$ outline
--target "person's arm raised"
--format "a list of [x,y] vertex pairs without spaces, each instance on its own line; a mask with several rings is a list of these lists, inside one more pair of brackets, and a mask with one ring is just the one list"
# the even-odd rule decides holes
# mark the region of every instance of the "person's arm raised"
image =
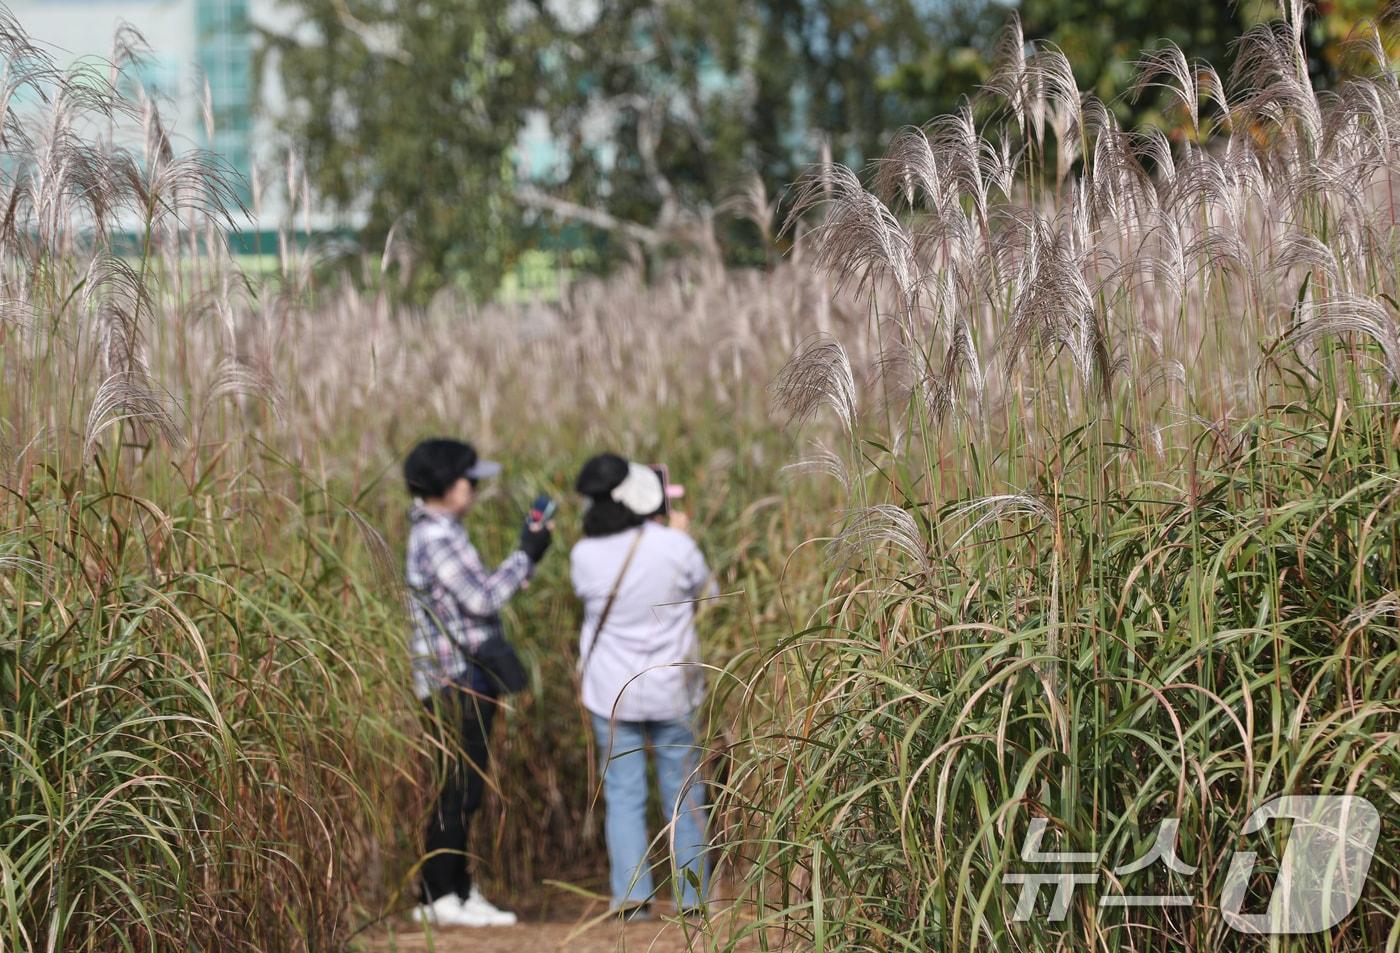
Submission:
[[529,578],[533,562],[524,551],[518,550],[509,556],[492,572],[487,571],[474,547],[463,537],[443,537],[435,543],[430,552],[430,569],[466,612],[478,616],[488,616],[497,613]]

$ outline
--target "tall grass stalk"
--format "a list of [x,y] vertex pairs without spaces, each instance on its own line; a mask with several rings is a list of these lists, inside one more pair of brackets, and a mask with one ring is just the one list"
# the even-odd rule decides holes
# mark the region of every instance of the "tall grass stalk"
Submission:
[[[1395,444],[1397,81],[1387,69],[1324,97],[1308,87],[1291,26],[1261,28],[1241,41],[1241,69],[1228,82],[1168,51],[1149,58],[1150,81],[1173,83],[1200,136],[1117,129],[1109,111],[1077,90],[1062,55],[1009,38],[988,99],[899,137],[868,175],[822,168],[799,208],[836,200],[826,224],[792,223],[793,254],[760,274],[689,258],[649,282],[627,273],[566,288],[559,302],[477,307],[446,293],[423,310],[394,303],[375,255],[353,282],[329,280],[287,234],[271,280],[249,280],[221,242],[233,196],[215,158],[176,151],[154,105],[89,75],[64,74],[7,19],[0,34],[6,65],[0,297],[0,935],[5,949],[332,948],[408,903],[430,760],[408,682],[395,553],[404,525],[395,465],[419,436],[462,433],[510,465],[472,524],[487,557],[503,555],[534,491],[561,497],[561,549],[578,529],[567,491],[579,462],[605,447],[672,465],[724,594],[701,614],[706,661],[715,667],[711,741],[730,763],[714,823],[738,906],[705,926],[715,947],[1236,949],[1251,943],[1224,927],[1209,888],[1247,813],[1269,795],[1354,790],[1384,812],[1382,842],[1361,907],[1329,937],[1273,943],[1384,950],[1397,940]],[[562,559],[552,558],[507,619],[534,679],[503,715],[489,811],[473,845],[492,890],[521,890],[547,877],[586,881],[602,862],[586,735],[570,690],[577,618]],[[1203,907],[1120,915],[1083,890],[1066,922],[1015,924],[1004,884],[1032,819],[1048,820],[1054,846],[1132,860],[1165,816],[1181,816],[1180,849]],[[124,34],[113,74],[141,47]],[[291,166],[292,206],[309,202]]]
[[[1175,93],[1188,134],[1173,145],[1157,129],[1121,130],[1104,104],[1075,88],[1069,62],[1053,46],[1026,46],[1013,23],[986,94],[959,114],[899,134],[867,174],[819,168],[799,195],[798,214],[825,202],[827,223],[812,233],[817,264],[868,294],[882,330],[800,351],[781,377],[776,399],[804,422],[826,400],[840,419],[807,425],[833,440],[823,472],[840,474],[849,513],[832,546],[823,605],[726,695],[743,729],[722,807],[729,860],[742,875],[741,913],[715,945],[840,950],[1098,949],[1102,950],[1393,949],[1400,947],[1400,798],[1397,793],[1400,668],[1396,352],[1400,315],[1396,223],[1387,199],[1400,172],[1400,83],[1373,36],[1374,72],[1327,94],[1313,91],[1300,45],[1300,8],[1243,36],[1229,81],[1170,46],[1144,56],[1141,81]],[[1253,809],[1277,794],[1362,794],[1382,813],[1382,836],[1361,903],[1339,926],[1317,937],[1255,937],[1232,931],[1218,909],[1223,874],[1234,849],[1257,850],[1276,870],[1286,831],[1250,842],[1240,829]],[[1076,889],[1067,918],[1017,920],[1011,873],[1047,873],[1020,855],[1029,828],[1046,823],[1046,849],[1095,854],[1098,883]],[[1143,855],[1167,818],[1180,818],[1176,849],[1196,876],[1155,869],[1129,880],[1111,871]],[[1106,894],[1190,894],[1186,908],[1100,906]],[[826,356],[835,348],[879,356],[855,367],[858,394]],[[1260,909],[1272,883],[1251,886]]]
[[[474,518],[473,536],[490,559],[505,555],[527,502],[542,488],[561,498],[561,550],[578,530],[569,488],[580,462],[603,448],[667,462],[689,488],[697,527],[727,595],[708,612],[707,651],[717,665],[772,639],[810,605],[778,591],[786,553],[830,522],[833,494],[812,494],[813,507],[789,505],[779,471],[793,450],[764,389],[792,349],[813,332],[843,332],[861,319],[813,270],[794,262],[765,273],[728,273],[709,259],[684,262],[649,284],[630,274],[571,287],[557,303],[478,307],[446,295],[423,310],[395,304],[376,262],[341,282],[284,233],[279,264],[266,281],[243,274],[223,243],[236,195],[218,158],[185,149],[132,79],[143,45],[133,33],[119,35],[110,70],[62,71],[7,17],[0,21],[3,219],[0,223],[0,814],[0,948],[20,950],[211,949],[331,950],[409,906],[432,762],[410,687],[398,560],[407,504],[395,468],[418,437],[463,434],[510,466]],[[577,612],[556,552],[507,620],[533,674],[533,692],[513,699],[498,733],[491,799],[473,846],[487,888],[506,896],[553,877],[594,883],[603,861],[586,732],[571,691]],[[816,553],[786,564],[797,577],[816,574]],[[292,164],[292,206],[307,202]]]

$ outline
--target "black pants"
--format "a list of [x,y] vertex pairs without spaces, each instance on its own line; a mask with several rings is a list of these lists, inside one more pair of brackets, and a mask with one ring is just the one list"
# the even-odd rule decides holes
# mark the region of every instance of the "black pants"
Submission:
[[488,742],[496,708],[493,700],[472,695],[459,689],[448,688],[426,701],[427,711],[439,717],[428,721],[432,731],[447,750],[440,753],[439,776],[443,784],[436,806],[428,821],[425,842],[426,859],[421,868],[421,892],[425,903],[453,893],[465,899],[472,885],[467,856],[470,819],[480,806],[485,788],[484,774],[489,758]]

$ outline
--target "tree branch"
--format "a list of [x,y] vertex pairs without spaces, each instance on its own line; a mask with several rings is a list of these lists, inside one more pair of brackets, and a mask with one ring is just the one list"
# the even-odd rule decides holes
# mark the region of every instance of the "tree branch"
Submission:
[[666,239],[662,232],[637,223],[621,219],[603,210],[582,205],[552,196],[532,186],[524,185],[516,189],[516,198],[525,206],[550,212],[561,217],[593,226],[607,231],[618,232],[646,246],[657,246]]

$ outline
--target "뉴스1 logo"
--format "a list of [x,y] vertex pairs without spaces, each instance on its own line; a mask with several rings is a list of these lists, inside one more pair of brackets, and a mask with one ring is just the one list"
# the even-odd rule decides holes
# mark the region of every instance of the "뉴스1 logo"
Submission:
[[[1293,821],[1267,908],[1263,913],[1242,913],[1258,853],[1244,850],[1234,852],[1220,892],[1220,908],[1227,925],[1238,932],[1275,935],[1316,933],[1334,927],[1356,907],[1367,877],[1380,830],[1380,814],[1367,799],[1353,795],[1279,796],[1259,806],[1247,819],[1240,833],[1257,836],[1275,818]],[[1003,875],[1003,883],[1021,885],[1012,920],[1019,923],[1031,919],[1042,885],[1055,887],[1046,919],[1054,922],[1065,918],[1075,886],[1097,884],[1100,873],[1093,871],[1011,872]],[[1180,820],[1170,817],[1160,823],[1153,846],[1140,858],[1113,869],[1115,883],[1160,862],[1168,869],[1182,875],[1195,874],[1197,867],[1184,863],[1175,853]],[[1027,864],[1096,865],[1099,859],[1094,853],[1046,852],[1040,848],[1049,822],[1044,818],[1031,819],[1021,850],[1021,860]],[[1099,898],[1098,907],[1190,906],[1194,901],[1190,895],[1134,895],[1108,891]]]

